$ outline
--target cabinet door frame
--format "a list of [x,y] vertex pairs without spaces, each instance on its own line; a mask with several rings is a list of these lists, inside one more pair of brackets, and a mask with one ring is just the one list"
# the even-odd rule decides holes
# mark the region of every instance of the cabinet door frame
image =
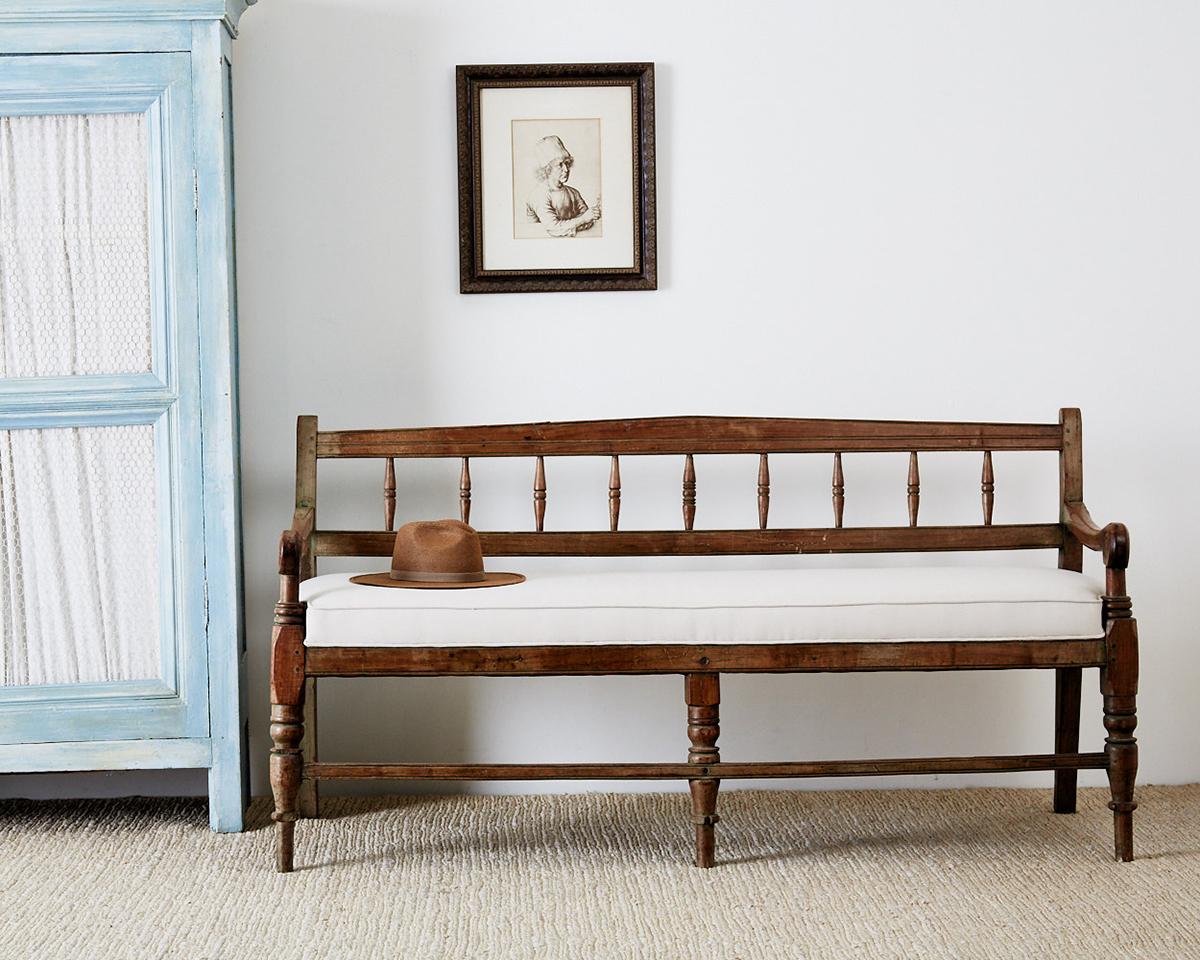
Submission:
[[153,427],[158,505],[161,680],[0,687],[0,744],[72,742],[208,737],[209,731],[203,496],[199,463],[202,456],[192,75],[191,56],[185,52],[3,57],[0,75],[0,116],[138,112],[146,117],[152,349],[151,372],[141,373],[0,379],[0,429],[66,428],[140,424]]

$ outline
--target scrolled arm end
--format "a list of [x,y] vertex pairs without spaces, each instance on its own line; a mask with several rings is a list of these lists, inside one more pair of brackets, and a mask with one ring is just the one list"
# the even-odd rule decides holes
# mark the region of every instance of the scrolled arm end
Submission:
[[1096,525],[1083,502],[1071,501],[1064,504],[1063,521],[1068,531],[1084,546],[1101,553],[1106,567],[1115,570],[1124,570],[1128,566],[1130,547],[1128,530],[1125,524],[1116,522],[1110,523],[1101,528]]
[[1102,555],[1106,568],[1126,570],[1129,560],[1130,546],[1128,529],[1124,523],[1114,522],[1105,526],[1101,532],[1102,538]]
[[278,555],[278,567],[280,576],[298,577],[301,554],[301,541],[297,532],[291,528],[281,533]]

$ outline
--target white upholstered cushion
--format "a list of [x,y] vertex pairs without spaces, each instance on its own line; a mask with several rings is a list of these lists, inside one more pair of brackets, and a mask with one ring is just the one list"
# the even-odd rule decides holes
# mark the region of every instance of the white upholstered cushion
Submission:
[[345,574],[322,575],[301,584],[301,599],[308,601],[306,644],[313,646],[490,646],[570,644],[729,643],[777,643],[838,641],[1093,638],[1102,636],[1100,584],[1079,573],[1046,568],[921,567],[764,570],[536,573],[519,585],[466,590],[411,590],[350,584]]

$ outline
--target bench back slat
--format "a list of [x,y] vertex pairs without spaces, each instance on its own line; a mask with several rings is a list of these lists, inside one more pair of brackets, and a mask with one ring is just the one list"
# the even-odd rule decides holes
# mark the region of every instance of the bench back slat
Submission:
[[[459,515],[469,522],[472,495],[469,462],[472,457],[534,457],[534,532],[479,531],[485,556],[585,556],[744,555],[1034,549],[1054,549],[1071,554],[1073,546],[1061,523],[992,525],[994,482],[991,451],[1059,451],[1064,494],[1081,494],[1079,411],[1063,410],[1058,423],[1047,424],[706,417],[682,417],[378,430],[318,431],[315,416],[298,419],[296,508],[315,508],[317,463],[319,459],[384,458],[385,530],[375,531],[314,530],[305,555],[310,576],[313,557],[324,556],[386,557],[392,553],[396,490],[395,459],[460,458]],[[766,526],[771,492],[767,454],[773,453],[830,453],[834,456],[832,487],[834,528],[771,529]],[[611,456],[608,531],[549,531],[542,529],[546,503],[545,456]],[[843,527],[845,492],[842,453],[909,452],[908,484],[909,527]],[[754,454],[760,457],[758,484],[759,529],[695,530],[695,454]],[[981,481],[983,524],[962,526],[917,526],[920,486],[917,453],[927,451],[981,451],[984,459]],[[683,455],[683,530],[618,531],[621,496],[619,456]]]

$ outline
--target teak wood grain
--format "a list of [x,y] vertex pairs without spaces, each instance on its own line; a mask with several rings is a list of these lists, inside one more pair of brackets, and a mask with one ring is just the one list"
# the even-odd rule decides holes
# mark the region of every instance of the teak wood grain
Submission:
[[[1055,772],[1054,811],[1074,811],[1078,769],[1105,769],[1110,780],[1116,857],[1132,859],[1133,788],[1136,772],[1137,629],[1126,587],[1130,535],[1122,523],[1095,524],[1083,502],[1080,412],[1065,408],[1054,425],[692,417],[385,430],[318,431],[314,417],[299,419],[296,515],[280,546],[281,587],[272,652],[272,786],[275,791],[279,870],[291,870],[295,819],[304,814],[301,789],[322,779],[400,778],[439,779],[682,778],[690,783],[696,864],[709,867],[715,860],[716,802],[720,779],[1043,770]],[[534,460],[533,531],[479,531],[485,556],[697,556],[1053,549],[1063,570],[1081,570],[1084,549],[1097,552],[1106,566],[1101,638],[1075,639],[777,644],[651,644],[425,647],[304,647],[304,605],[298,601],[298,583],[314,574],[318,556],[386,557],[392,553],[396,472],[407,458],[443,457],[460,459],[459,514],[468,521],[471,508],[470,457],[522,457]],[[687,763],[357,764],[319,762],[311,750],[316,678],[388,676],[569,676],[665,674],[683,675],[689,749]],[[725,762],[718,751],[720,674],[1052,668],[1056,676],[1054,753],[1010,756],[763,762]],[[385,530],[327,530],[316,527],[316,469],[322,458],[384,458]],[[833,453],[833,527],[770,529],[768,522],[772,497],[769,454]],[[1056,523],[994,524],[994,451],[1059,451],[1059,499]],[[578,455],[610,457],[607,530],[545,530],[547,457]],[[620,456],[681,455],[683,529],[620,531]],[[906,526],[845,527],[845,458],[859,452],[904,452],[909,454]],[[983,455],[979,525],[918,526],[921,491],[918,453],[927,451],[975,451]],[[697,454],[741,453],[758,457],[756,528],[697,530]],[[1099,669],[1107,736],[1104,753],[1079,753],[1080,676],[1087,667]]]

